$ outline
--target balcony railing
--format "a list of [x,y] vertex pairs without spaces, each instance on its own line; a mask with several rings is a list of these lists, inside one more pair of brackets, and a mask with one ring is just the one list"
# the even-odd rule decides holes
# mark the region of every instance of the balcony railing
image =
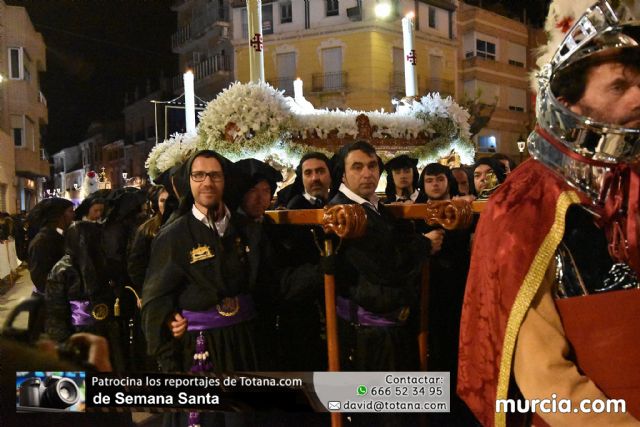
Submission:
[[[212,26],[224,23],[224,26],[228,26],[229,20],[229,10],[226,8],[219,8],[217,4],[210,3],[193,12],[193,18],[189,23],[179,29],[172,37],[172,46],[174,49],[193,39],[197,39],[207,32]],[[228,37],[228,30],[224,30],[220,32],[219,36],[224,37]]]
[[[223,55],[214,55],[195,65],[192,70],[194,74],[194,80],[197,81],[218,73],[221,72],[226,72],[230,71],[231,60],[229,56]],[[183,87],[183,75],[173,77],[172,82],[172,87],[174,91]]]
[[439,92],[443,96],[455,96],[455,86],[454,81],[450,80],[443,79],[437,78],[428,78],[426,82],[426,92]]
[[343,71],[342,72],[324,73],[317,73],[312,75],[312,92],[321,92],[325,93],[346,91],[347,85],[347,72]]
[[188,24],[178,29],[178,31],[172,35],[172,49],[182,45],[191,39],[191,28],[190,24]]
[[294,95],[293,83],[296,77],[279,77],[274,79],[269,80],[269,84],[270,84],[275,88],[279,90],[283,90],[285,91],[284,95],[293,97]]

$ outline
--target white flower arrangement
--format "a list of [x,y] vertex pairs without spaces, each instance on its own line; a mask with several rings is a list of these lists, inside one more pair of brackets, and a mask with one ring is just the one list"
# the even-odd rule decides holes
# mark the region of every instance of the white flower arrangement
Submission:
[[159,175],[177,165],[182,163],[194,152],[201,147],[199,145],[200,139],[197,135],[176,133],[166,140],[156,145],[150,153],[144,165],[148,170],[149,177],[154,181]]
[[[233,139],[233,143],[241,144],[250,140],[259,135],[266,141],[277,141],[287,129],[292,119],[289,107],[282,93],[266,83],[261,82],[257,83],[252,82],[244,84],[235,82],[225,89],[213,100],[209,102],[205,110],[200,113],[199,130],[207,142],[224,139],[227,131]],[[231,129],[226,129],[229,122],[237,125]]]
[[382,110],[370,112],[351,110],[319,110],[301,106],[266,83],[244,83],[235,82],[217,96],[200,115],[198,136],[177,135],[153,148],[145,165],[152,179],[186,158],[196,149],[212,149],[234,161],[250,157],[279,164],[279,170],[295,168],[301,156],[308,151],[318,151],[317,147],[306,146],[293,140],[294,136],[322,138],[356,138],[358,134],[357,117],[364,113],[369,119],[374,138],[415,139],[425,137],[430,141],[409,154],[419,158],[421,165],[449,155],[453,150],[459,154],[463,163],[469,164],[474,162],[475,149],[470,139],[469,113],[450,97],[443,98],[437,93],[428,94],[418,101],[400,102],[395,113],[386,113]]

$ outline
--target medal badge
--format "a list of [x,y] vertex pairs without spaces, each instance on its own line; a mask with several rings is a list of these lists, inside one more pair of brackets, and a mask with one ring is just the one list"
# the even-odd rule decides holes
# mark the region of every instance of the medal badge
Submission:
[[212,258],[214,258],[214,253],[208,245],[198,245],[197,247],[191,250],[190,255],[190,265],[200,261]]
[[108,307],[106,304],[101,303],[94,305],[94,306],[91,313],[92,317],[97,320],[103,320],[107,317],[109,312]]
[[235,315],[239,312],[240,306],[238,297],[227,297],[223,299],[221,304],[216,305],[216,309],[221,316],[230,317]]

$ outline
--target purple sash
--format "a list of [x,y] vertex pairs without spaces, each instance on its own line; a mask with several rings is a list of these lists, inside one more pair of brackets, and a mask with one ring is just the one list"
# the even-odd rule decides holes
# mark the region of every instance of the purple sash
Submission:
[[[393,312],[381,315],[370,312],[349,300],[340,296],[336,296],[336,312],[337,316],[343,319],[343,320],[365,326],[375,326],[379,327],[392,326],[399,326],[403,324],[406,319],[400,318],[404,308]],[[352,305],[357,309],[352,311]],[[354,314],[356,318],[354,319]]]
[[90,310],[90,301],[76,300],[71,300],[69,301],[71,308],[71,323],[75,326],[86,326],[94,324],[95,321],[91,315]]
[[233,325],[249,320],[255,316],[256,312],[252,298],[248,295],[240,295],[230,298],[225,298],[222,303],[207,311],[196,311],[182,310],[182,316],[187,319],[187,331],[200,331],[225,327]]

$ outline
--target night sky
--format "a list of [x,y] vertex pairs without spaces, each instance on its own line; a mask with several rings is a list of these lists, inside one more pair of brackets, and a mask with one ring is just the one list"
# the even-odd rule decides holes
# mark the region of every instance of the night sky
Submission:
[[[125,92],[132,94],[137,85],[143,94],[147,79],[151,79],[153,88],[157,87],[158,76],[172,77],[178,74],[178,57],[171,52],[170,39],[177,27],[177,14],[170,9],[172,0],[6,0],[7,4],[26,7],[36,30],[42,33],[47,49],[47,72],[41,75],[41,85],[48,102],[49,124],[43,136],[44,144],[50,155],[67,146],[76,145],[84,139],[89,125],[93,120],[105,120],[121,118]],[[469,4],[478,5],[512,17],[522,17],[522,9],[526,8],[529,21],[542,25],[548,5],[548,0],[468,0]]]
[[178,74],[178,57],[170,51],[170,36],[176,31],[177,14],[170,9],[172,0],[8,0],[6,4],[26,7],[34,26],[43,36],[47,51],[47,71],[41,75],[41,89],[47,99],[49,112],[49,124],[42,139],[50,155],[65,147],[75,145],[84,140],[89,124],[95,120],[122,118],[125,92],[130,93],[129,100],[137,84],[143,92],[147,79],[151,79],[153,88],[157,87],[157,77],[163,73],[167,78]]

